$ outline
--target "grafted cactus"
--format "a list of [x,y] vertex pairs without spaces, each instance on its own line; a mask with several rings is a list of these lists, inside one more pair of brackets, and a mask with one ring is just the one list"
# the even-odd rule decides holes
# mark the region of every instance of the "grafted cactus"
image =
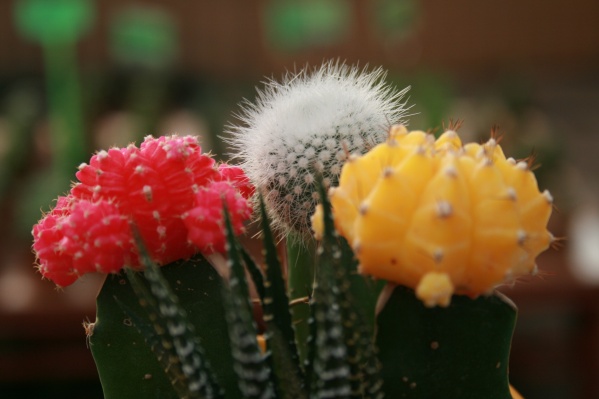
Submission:
[[[553,199],[547,191],[541,193],[526,163],[506,158],[494,137],[484,144],[462,144],[455,131],[447,131],[437,139],[423,132],[408,132],[404,126],[376,126],[387,116],[400,117],[402,108],[381,84],[374,84],[380,73],[361,75],[356,70],[328,64],[312,76],[303,73],[281,86],[271,82],[270,92],[246,116],[247,121],[272,133],[276,126],[292,129],[294,144],[310,145],[314,153],[304,168],[295,157],[273,168],[276,148],[263,153],[264,160],[250,160],[248,149],[243,150],[250,180],[240,168],[214,163],[191,137],[147,138],[143,145],[98,152],[76,175],[80,181],[34,228],[34,246],[42,275],[65,287],[83,274],[95,271],[109,273],[97,301],[97,320],[86,328],[106,398],[307,399],[312,398],[512,398],[508,375],[509,350],[517,312],[514,304],[494,291],[495,286],[536,270],[534,258],[555,239],[546,229]],[[255,197],[262,224],[263,259],[258,262],[240,245],[237,237],[251,213],[252,179],[259,189]],[[340,108],[361,104],[361,94],[374,106],[351,114],[362,122],[354,127],[336,113],[328,96],[318,97],[320,84],[325,93],[351,88]],[[289,248],[286,265],[279,259],[277,230],[283,225],[303,241]],[[321,122],[323,98],[329,112],[339,117],[325,122],[334,132],[317,144],[309,130]],[[324,161],[329,139],[337,142],[336,153],[349,156],[341,170]],[[276,121],[279,101],[295,115],[309,109],[306,119]],[[311,221],[315,239],[307,232],[309,208],[319,202]],[[301,180],[286,179],[289,167],[303,173]],[[348,148],[373,137],[372,147]],[[236,138],[238,146],[249,145],[249,136]],[[296,196],[286,184],[302,185]],[[250,127],[237,130],[243,136],[255,131]],[[294,84],[306,95],[299,102]],[[308,117],[318,108],[316,122]],[[347,142],[346,132],[358,140]],[[290,151],[280,139],[281,151]]]
[[[264,215],[266,269],[255,282],[264,294],[261,301],[264,312],[266,352],[260,350],[244,269],[256,267],[236,241],[230,219],[226,215],[229,279],[222,284],[215,281],[213,272],[200,272],[199,268],[214,269],[198,260],[158,268],[150,259],[139,241],[146,272],[142,275],[128,268],[126,274],[127,280],[113,279],[107,281],[98,300],[98,318],[90,335],[90,343],[101,375],[106,397],[119,398],[119,392],[131,392],[132,388],[123,386],[133,375],[153,377],[137,380],[135,386],[140,392],[159,391],[163,397],[238,398],[383,398],[382,387],[371,319],[363,316],[364,305],[357,302],[348,273],[355,267],[348,244],[335,234],[331,217],[320,256],[317,276],[311,305],[313,338],[308,342],[296,342],[280,266],[265,211],[263,206]],[[189,275],[200,279],[192,285],[201,290],[197,293],[188,294],[189,281],[182,283],[180,279],[186,268],[190,268]],[[218,302],[222,313],[211,312],[211,322],[195,312]],[[308,364],[300,365],[296,345],[309,346]],[[129,359],[140,359],[144,362],[134,369],[127,363],[120,367],[118,359],[124,352]],[[133,330],[140,332],[136,340],[126,340]],[[167,378],[153,375],[161,366]],[[206,342],[219,342],[220,348],[206,347]],[[157,359],[152,362],[146,357],[151,349]],[[221,287],[221,296],[214,296],[215,288]],[[230,368],[223,374],[223,364],[229,364]],[[227,356],[214,355],[228,350]],[[191,298],[199,293],[199,301]]]
[[555,240],[546,228],[552,208],[552,196],[548,191],[540,192],[527,162],[506,158],[495,138],[482,145],[471,143],[463,145],[455,131],[449,129],[437,139],[421,131],[408,132],[402,125],[391,128],[388,139],[364,156],[351,158],[344,167],[338,187],[331,190],[331,199],[336,211],[339,230],[350,242],[360,262],[361,272],[413,288],[426,304],[447,306],[453,292],[473,297],[490,292],[498,285],[528,273],[536,273],[535,258]]
[[[263,272],[244,252],[235,238],[229,221],[227,237],[229,279],[221,283],[210,265],[197,260],[158,268],[145,257],[147,284],[139,272],[127,271],[127,280],[112,279],[107,281],[98,301],[98,318],[90,339],[107,397],[118,398],[134,389],[140,392],[163,392],[160,397],[241,398],[339,398],[427,397],[476,398],[511,398],[508,377],[509,348],[517,309],[500,295],[481,296],[477,299],[456,295],[448,307],[428,307],[407,287],[396,287],[383,305],[375,323],[371,323],[375,310],[371,304],[381,290],[366,277],[355,276],[357,263],[347,242],[335,232],[331,206],[324,196],[322,215],[323,224],[314,289],[311,299],[311,337],[305,342],[297,341],[291,321],[288,298],[284,291],[280,264],[266,214],[264,218],[266,263]],[[251,270],[259,292],[265,330],[259,330],[254,318],[246,278],[245,269]],[[307,364],[300,365],[296,347],[301,345],[307,346]],[[118,360],[124,352],[129,359],[138,359],[142,362],[134,367]],[[200,357],[197,370],[188,362],[192,353]],[[266,352],[261,349],[257,339],[258,334],[266,336]],[[192,375],[202,375],[203,385],[193,384]],[[133,389],[128,381],[137,376]],[[162,367],[165,376],[156,375]],[[150,350],[156,355],[152,362]],[[209,318],[205,313],[210,307]]]

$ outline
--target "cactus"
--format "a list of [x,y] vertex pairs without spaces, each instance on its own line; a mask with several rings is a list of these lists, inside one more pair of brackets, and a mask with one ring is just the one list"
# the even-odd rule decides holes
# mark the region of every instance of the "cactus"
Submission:
[[[384,83],[385,72],[380,68],[369,71],[331,61],[314,70],[303,69],[298,73],[288,74],[281,83],[271,80],[259,94],[255,104],[246,103],[240,113],[243,125],[230,127],[230,142],[236,150],[234,154],[259,192],[263,195],[275,230],[287,237],[288,267],[291,300],[298,300],[309,295],[314,278],[314,245],[310,230],[310,216],[319,199],[314,180],[321,174],[326,188],[336,185],[342,166],[349,154],[363,154],[385,138],[385,125],[403,122],[408,109],[405,104],[399,102],[409,88],[398,91]],[[298,335],[304,340],[308,335],[308,309],[301,304],[292,309]],[[305,352],[300,347],[300,356],[305,359]]]
[[547,248],[555,238],[545,229],[553,206],[549,191],[539,192],[536,181],[526,162],[505,157],[496,139],[492,138],[485,144],[462,144],[454,130],[448,130],[435,141],[433,136],[420,131],[408,132],[404,126],[394,126],[387,140],[362,157],[354,157],[344,166],[339,187],[332,190],[331,199],[336,210],[339,230],[350,242],[360,262],[361,272],[413,288],[428,306],[447,305],[453,293],[474,297],[490,292],[498,285],[528,273],[536,273],[535,257]]
[[501,399],[510,398],[508,375],[509,351],[517,314],[514,304],[500,294],[480,297],[474,300],[466,296],[455,296],[448,307],[429,308],[415,296],[413,290],[398,285],[378,318],[377,344],[381,347],[379,358],[382,364],[382,373],[386,398],[478,398]]
[[181,259],[187,259],[200,250],[205,254],[224,251],[225,236],[221,230],[221,196],[226,197],[236,234],[244,230],[243,222],[249,218],[252,211],[247,199],[253,194],[253,188],[240,168],[224,164],[217,165],[211,157],[202,153],[196,137],[175,135],[156,139],[148,135],[139,148],[133,146],[100,151],[91,158],[89,164],[81,164],[76,175],[79,181],[73,185],[69,194],[58,198],[55,208],[33,227],[34,245],[40,272],[61,287],[69,286],[83,274],[97,271],[108,273],[117,272],[125,265],[135,268],[141,268],[129,223],[135,223],[152,258],[160,264],[166,264]]
[[[99,152],[76,173],[79,181],[33,229],[34,245],[41,273],[64,287],[86,272],[99,271],[109,274],[98,297],[96,323],[85,326],[106,398],[138,397],[224,399],[253,398],[425,398],[429,397],[510,399],[513,395],[508,376],[509,349],[517,313],[515,306],[494,290],[496,286],[535,271],[534,258],[555,239],[545,228],[551,211],[551,194],[540,191],[527,163],[506,158],[495,137],[484,144],[463,144],[452,129],[435,140],[433,136],[395,124],[386,134],[387,140],[371,148],[343,148],[341,129],[328,138],[338,142],[343,153],[356,150],[343,166],[338,180],[334,164],[311,164],[302,169],[301,192],[283,207],[280,194],[289,180],[271,178],[268,159],[281,155],[274,148],[262,164],[244,160],[258,189],[255,198],[262,224],[263,263],[258,263],[244,250],[237,238],[250,214],[254,187],[240,168],[215,164],[192,137],[147,138],[143,145]],[[248,114],[248,121],[274,123],[269,110],[297,94],[293,85],[306,86],[308,98],[291,100],[291,105],[311,106],[311,85],[357,90],[385,113],[398,113],[380,85],[371,87],[378,74],[359,77],[356,72],[329,63],[312,77],[303,73],[282,87],[273,84],[270,94]],[[300,258],[285,282],[284,267],[277,254],[277,230],[304,240],[291,247]],[[321,202],[312,217],[301,204]],[[293,138],[296,142],[315,144],[311,135]],[[364,132],[383,134],[371,124]],[[298,291],[307,293],[306,300],[295,300]],[[306,231],[310,219],[316,240]],[[353,133],[362,139],[363,124]],[[242,136],[254,130],[249,128],[236,131]],[[258,297],[249,297],[252,283]],[[363,120],[376,121],[379,113]],[[248,138],[237,137],[239,146]],[[296,167],[285,163],[280,169]]]
[[[209,363],[212,373],[218,373],[218,385],[230,387],[231,394],[240,396],[236,388],[236,376],[233,369],[233,361],[221,297],[222,283],[216,271],[200,256],[189,260],[177,262],[159,269],[158,275],[163,275],[163,279],[170,282],[170,291],[178,298],[177,305],[163,303],[162,299],[156,298],[149,301],[144,297],[145,309],[142,305],[131,285],[136,284],[147,285],[140,275],[134,280],[128,279],[126,275],[109,275],[97,299],[97,319],[88,330],[90,348],[97,366],[105,398],[151,397],[166,398],[186,397],[180,393],[189,390],[185,378],[178,378],[183,375],[182,364],[172,342],[174,337],[169,335],[168,319],[161,314],[160,306],[167,310],[174,306],[176,317],[183,318],[186,327],[190,322],[194,331],[194,348],[200,345],[205,354],[201,362]],[[150,287],[149,294],[153,295],[154,288]]]
[[[257,331],[252,315],[244,269],[244,254],[234,236],[230,219],[226,213],[229,280],[221,285],[213,269],[199,258],[158,268],[145,249],[142,242],[138,241],[145,277],[129,268],[124,276],[108,278],[98,298],[98,317],[90,331],[90,345],[99,370],[106,398],[126,397],[137,390],[143,395],[159,391],[161,397],[240,398],[301,398],[316,397],[381,398],[382,394],[376,351],[373,345],[373,326],[367,317],[362,317],[363,305],[355,303],[347,267],[353,262],[345,262],[352,250],[335,236],[331,218],[319,262],[312,309],[314,339],[310,342],[296,343],[279,263],[264,206],[262,206],[267,267],[262,277],[264,320],[266,327],[268,352],[262,355],[256,339]],[[184,372],[189,361],[182,353],[186,347],[193,348],[201,360],[196,363],[206,365],[204,381],[212,382],[212,390],[192,390],[194,381]],[[302,368],[297,353],[296,344],[310,345],[309,364]],[[119,363],[118,358],[125,353],[128,361]],[[223,328],[228,332],[228,340],[223,335]],[[222,296],[214,296],[220,287]],[[141,362],[136,368],[131,364]]]
[[265,198],[269,213],[276,228],[294,232],[303,238],[311,236],[309,219],[318,200],[314,183],[318,174],[322,174],[325,187],[336,185],[339,174],[348,154],[354,153],[362,154],[386,138],[384,126],[402,122],[407,110],[404,103],[398,103],[408,90],[396,91],[383,82],[385,74],[380,68],[370,72],[338,63],[329,62],[314,71],[305,69],[296,74],[288,74],[282,83],[270,80],[264,90],[259,93],[256,104],[247,104],[239,114],[245,125],[232,127],[230,141],[236,150],[234,155],[242,161],[240,165]]
[[[356,265],[348,243],[335,233],[331,207],[326,198],[323,202],[324,225],[311,306],[311,339],[304,343],[295,340],[274,241],[268,225],[268,216],[264,214],[266,269],[257,282],[264,294],[261,299],[266,327],[267,352],[263,354],[257,342],[257,328],[253,320],[244,268],[252,258],[246,258],[228,222],[227,243],[230,274],[229,282],[221,283],[213,268],[200,259],[157,268],[145,255],[147,283],[134,271],[127,272],[128,283],[124,278],[109,278],[98,299],[98,317],[90,337],[90,344],[100,372],[106,397],[125,397],[132,392],[160,392],[161,397],[170,397],[279,398],[325,397],[340,398],[423,397],[510,398],[507,374],[510,340],[516,317],[515,307],[500,296],[482,296],[475,300],[462,296],[455,296],[450,306],[429,308],[408,287],[396,287],[378,317],[376,343],[372,324],[362,315],[375,310],[357,302],[356,281],[350,281],[350,274]],[[204,354],[202,364],[210,364],[208,379],[216,384],[211,395],[193,396],[181,375],[183,360],[173,347],[171,313],[183,318],[174,325],[185,325],[187,313],[198,338],[186,338]],[[295,345],[308,345],[308,365],[300,366]],[[137,366],[117,361],[124,352],[132,362],[142,361]],[[150,288],[140,295],[139,287],[147,284]],[[139,304],[150,304],[153,310],[147,311]],[[151,351],[155,353],[156,359],[151,360]],[[161,363],[165,374],[159,374]],[[144,339],[148,346],[139,344]]]

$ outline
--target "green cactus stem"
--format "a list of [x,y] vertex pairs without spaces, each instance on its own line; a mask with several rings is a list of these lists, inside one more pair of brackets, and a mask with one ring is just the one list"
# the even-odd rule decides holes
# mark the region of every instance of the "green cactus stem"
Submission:
[[266,356],[262,352],[257,341],[257,330],[253,315],[252,307],[242,259],[240,246],[235,238],[229,214],[225,207],[225,222],[227,233],[227,246],[228,264],[230,276],[223,292],[223,301],[225,308],[232,353],[235,363],[234,368],[238,377],[238,386],[244,398],[249,399],[274,399],[275,391],[271,377],[272,372],[268,364]]
[[[263,318],[267,328],[267,340],[269,349],[272,353],[272,361],[273,367],[277,372],[277,389],[281,398],[298,399],[307,398],[298,351],[298,343],[296,339],[296,329],[293,323],[282,267],[278,257],[276,245],[263,199],[260,196],[260,208],[264,246],[265,265],[264,288],[264,294],[262,304],[264,314]],[[306,346],[304,341],[300,345]]]
[[306,343],[309,333],[308,320],[310,316],[310,312],[308,301],[303,299],[308,298],[312,295],[312,291],[314,282],[314,272],[316,244],[314,240],[310,240],[290,232],[287,237],[287,267],[289,296],[290,300],[295,303],[292,309],[293,322],[297,337],[299,354],[301,362],[305,362],[307,355]]
[[445,308],[438,307],[428,308],[417,298],[412,290],[398,285],[378,317],[377,342],[380,349],[379,357],[383,367],[384,390],[387,398],[511,399],[508,377],[508,366],[511,341],[518,310],[511,301],[499,293],[474,299],[463,296],[454,296],[449,307]]
[[325,185],[321,181],[317,188],[321,202],[324,225],[324,233],[317,252],[317,264],[312,307],[311,331],[312,335],[309,367],[311,374],[312,392],[318,397],[346,397],[352,399],[379,399],[383,397],[382,382],[379,372],[380,364],[376,356],[377,351],[374,341],[374,330],[371,317],[365,316],[369,313],[374,314],[374,308],[368,298],[374,292],[366,290],[366,279],[360,276],[355,279],[350,278],[356,271],[356,262],[346,241],[337,235],[334,226],[332,209],[326,193]]
[[[250,398],[271,399],[343,398],[348,399],[423,398],[510,399],[508,372],[509,351],[517,312],[515,306],[499,293],[474,299],[456,295],[447,308],[427,308],[408,287],[396,286],[374,320],[374,303],[381,284],[356,274],[357,263],[346,241],[335,233],[331,205],[320,187],[324,233],[312,258],[316,260],[313,290],[308,308],[308,336],[303,342],[294,328],[280,263],[265,207],[262,203],[265,266],[258,267],[240,246],[226,217],[229,278],[224,280],[202,256],[158,268],[145,254],[142,243],[138,243],[146,273],[126,271],[127,276],[109,276],[99,296],[96,324],[90,331],[90,343],[107,399],[137,397],[200,399],[233,399]],[[246,280],[246,268],[259,288],[267,348],[263,352],[258,345],[256,325]],[[306,352],[305,368],[300,367],[298,349],[303,346]]]
[[[140,326],[134,324],[136,318],[125,313],[122,304],[131,312],[140,317],[146,314],[128,280],[122,275],[109,275],[97,299],[97,315],[92,332],[89,337],[90,347],[95,360],[106,399],[135,398],[179,398],[157,357],[138,330]],[[237,386],[237,376],[234,371],[230,345],[222,300],[222,280],[213,267],[200,255],[189,260],[176,262],[159,269],[177,296],[180,306],[185,309],[189,321],[194,327],[195,332],[205,350],[207,358],[221,387],[227,387],[226,399],[241,398]]]

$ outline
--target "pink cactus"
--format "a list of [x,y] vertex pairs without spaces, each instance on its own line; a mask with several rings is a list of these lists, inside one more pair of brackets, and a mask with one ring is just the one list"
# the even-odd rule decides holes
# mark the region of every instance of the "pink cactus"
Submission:
[[188,238],[203,252],[225,252],[225,238],[223,234],[223,202],[225,203],[230,215],[233,227],[236,232],[243,232],[243,222],[251,216],[252,207],[243,195],[232,182],[225,181],[221,182],[215,182],[204,188],[199,190],[196,196],[196,206],[184,215],[183,220],[189,232]]
[[224,199],[231,214],[237,234],[243,230],[243,222],[252,215],[249,200],[254,190],[241,168],[222,164],[217,166],[213,158],[201,152],[201,147],[194,136],[168,136],[159,138],[147,137],[139,148],[132,145],[125,148],[114,148],[96,153],[87,164],[82,164],[76,174],[79,181],[73,186],[69,195],[58,199],[56,207],[33,227],[34,245],[41,273],[60,286],[70,285],[82,274],[96,271],[108,273],[117,272],[124,266],[139,267],[139,262],[128,223],[135,223],[151,256],[161,265],[192,256],[197,252],[224,251],[224,236],[222,226],[222,208]]

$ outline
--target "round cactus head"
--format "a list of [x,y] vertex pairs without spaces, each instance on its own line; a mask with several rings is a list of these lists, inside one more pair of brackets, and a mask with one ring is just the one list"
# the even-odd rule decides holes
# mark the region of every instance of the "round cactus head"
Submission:
[[250,218],[252,207],[247,199],[253,195],[253,188],[240,168],[224,164],[217,165],[210,155],[203,153],[196,137],[171,135],[155,138],[148,135],[139,148],[132,144],[125,148],[114,148],[96,153],[88,163],[81,164],[76,175],[78,181],[67,196],[59,198],[55,208],[33,227],[34,247],[41,274],[62,287],[72,284],[83,274],[93,272],[116,273],[125,266],[136,268],[141,267],[130,224],[136,226],[148,252],[154,261],[162,265],[190,257],[198,251],[206,254],[225,251],[222,209],[225,200],[235,232],[240,234],[244,229],[243,222]]
[[294,231],[301,236],[309,236],[309,217],[312,213],[318,197],[313,183],[318,175],[322,176],[325,185],[336,185],[344,161],[350,153],[362,154],[384,140],[390,125],[401,122],[407,110],[400,100],[407,90],[395,91],[383,82],[384,72],[380,69],[369,71],[330,62],[312,71],[306,69],[296,74],[288,74],[281,83],[270,80],[259,94],[255,104],[246,104],[241,114],[243,125],[231,127],[232,143],[246,173],[264,197],[272,218],[278,227],[288,231]]
[[[391,128],[388,140],[363,156],[350,158],[343,168],[338,187],[332,189],[330,193],[337,229],[351,244],[360,262],[361,272],[415,289],[418,296],[429,306],[439,305],[446,306],[453,293],[477,296],[490,291],[499,284],[536,271],[535,258],[550,245],[554,237],[545,229],[552,210],[552,198],[548,191],[540,192],[534,175],[526,163],[505,157],[497,141],[492,138],[485,144],[463,144],[455,131],[446,131],[437,140],[431,135],[421,131],[408,132],[402,125]],[[317,231],[321,223],[315,222],[314,226]]]

